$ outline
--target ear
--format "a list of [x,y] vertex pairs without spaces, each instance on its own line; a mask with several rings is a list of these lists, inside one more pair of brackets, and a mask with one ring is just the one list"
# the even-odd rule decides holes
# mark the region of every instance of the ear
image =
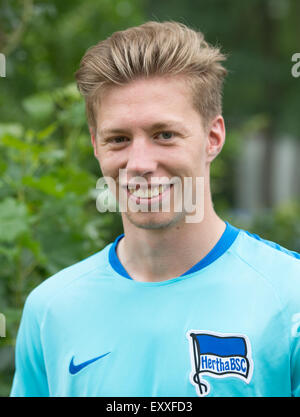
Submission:
[[94,150],[94,156],[98,159],[97,147],[96,138],[96,133],[93,129],[89,128],[91,138],[91,142]]
[[210,124],[208,133],[207,138],[207,149],[206,147],[207,154],[207,158],[208,162],[212,162],[217,156],[220,153],[225,142],[225,138],[226,134],[225,129],[225,123],[223,117],[219,114]]

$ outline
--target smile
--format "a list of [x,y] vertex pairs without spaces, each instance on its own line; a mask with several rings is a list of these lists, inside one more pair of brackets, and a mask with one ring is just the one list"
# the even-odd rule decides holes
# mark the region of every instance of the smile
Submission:
[[142,187],[139,185],[127,185],[127,192],[129,200],[133,199],[137,204],[141,204],[158,203],[164,198],[166,194],[168,194],[173,186],[173,184],[165,184],[153,185],[153,184],[148,187]]
[[170,188],[170,184],[162,184],[158,185],[153,185],[149,187],[141,187],[138,185],[128,185],[127,188],[129,194],[137,198],[146,199],[150,199],[158,196],[162,194],[168,189]]

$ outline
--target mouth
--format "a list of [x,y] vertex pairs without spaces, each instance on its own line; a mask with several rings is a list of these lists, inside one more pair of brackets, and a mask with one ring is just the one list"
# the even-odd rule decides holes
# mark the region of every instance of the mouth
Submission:
[[169,193],[174,184],[164,184],[154,185],[152,184],[147,187],[142,187],[139,185],[127,185],[127,193],[129,198],[135,200],[136,204],[141,204],[157,202],[161,201],[164,196]]

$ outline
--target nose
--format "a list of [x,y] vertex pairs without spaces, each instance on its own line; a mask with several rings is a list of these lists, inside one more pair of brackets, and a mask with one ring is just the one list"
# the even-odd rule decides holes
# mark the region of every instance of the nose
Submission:
[[128,156],[126,168],[130,177],[135,176],[143,176],[155,172],[157,165],[157,156],[154,148],[155,146],[145,137],[140,137],[133,140],[128,150],[129,151]]

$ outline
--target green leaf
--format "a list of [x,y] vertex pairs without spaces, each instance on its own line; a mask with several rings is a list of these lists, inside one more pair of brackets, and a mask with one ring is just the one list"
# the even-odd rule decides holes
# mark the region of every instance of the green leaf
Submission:
[[11,136],[18,137],[18,138],[22,136],[24,131],[24,130],[23,126],[17,123],[15,124],[8,124],[0,123],[0,138],[5,135],[9,134]]
[[9,134],[5,134],[0,140],[1,143],[7,147],[16,149],[17,150],[23,152],[31,152],[37,154],[45,150],[42,146],[36,144],[28,143],[20,139]]
[[72,101],[76,101],[81,100],[81,96],[77,88],[76,83],[71,83],[63,87],[56,89],[52,94],[53,99],[57,102],[60,103],[64,100],[66,99],[70,99]]
[[56,176],[55,177],[51,175],[46,175],[40,178],[34,178],[29,176],[25,176],[22,181],[23,184],[29,186],[33,188],[41,191],[49,195],[55,196],[56,197],[60,197],[64,196],[65,192],[64,191],[64,185],[60,183]]
[[51,124],[44,129],[38,132],[37,137],[38,140],[43,140],[49,137],[57,128],[57,124],[56,122]]
[[0,203],[0,242],[12,242],[21,234],[28,230],[28,219],[27,208],[25,204],[21,202],[19,202],[12,198],[8,196],[4,201]]
[[40,93],[38,94],[30,97],[24,100],[22,104],[24,108],[30,116],[39,119],[39,118],[43,119],[50,116],[54,110],[55,106],[50,94],[48,93]]

